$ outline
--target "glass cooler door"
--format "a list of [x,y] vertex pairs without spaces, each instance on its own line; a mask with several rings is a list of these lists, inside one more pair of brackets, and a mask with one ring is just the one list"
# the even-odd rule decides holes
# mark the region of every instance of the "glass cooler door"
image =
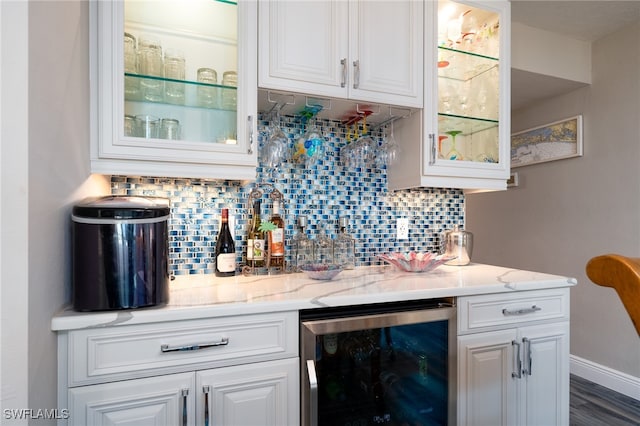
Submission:
[[322,319],[302,319],[302,424],[335,426],[396,425],[440,425],[455,424],[454,400],[455,396],[455,320],[455,308],[445,308],[412,310],[386,313],[375,312],[343,317],[332,316]]

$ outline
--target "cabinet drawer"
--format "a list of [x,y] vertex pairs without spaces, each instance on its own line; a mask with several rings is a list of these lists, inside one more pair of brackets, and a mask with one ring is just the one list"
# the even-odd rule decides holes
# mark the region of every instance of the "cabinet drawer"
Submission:
[[495,294],[476,296],[462,297],[458,298],[458,333],[462,334],[466,331],[489,327],[501,327],[513,324],[517,325],[526,322],[555,319],[560,320],[569,319],[569,288],[528,291],[505,294]]
[[297,312],[251,315],[114,327],[106,329],[89,329],[70,332],[68,340],[68,357],[69,386],[73,386],[183,371],[192,371],[199,368],[211,368],[292,357],[298,356]]

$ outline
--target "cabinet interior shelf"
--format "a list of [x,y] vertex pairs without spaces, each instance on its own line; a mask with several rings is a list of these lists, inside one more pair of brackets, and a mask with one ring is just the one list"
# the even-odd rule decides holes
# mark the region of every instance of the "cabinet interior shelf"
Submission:
[[[179,80],[161,77],[144,75],[131,73],[124,73],[125,77],[133,79],[134,84],[141,87],[144,80],[155,80],[160,82],[162,93],[165,93],[167,84],[177,84],[184,92],[184,98],[177,102],[168,101],[166,97],[160,101],[147,100],[142,98],[139,90],[137,94],[132,94],[125,92],[125,101],[139,101],[157,104],[166,104],[176,106],[194,107],[215,110],[236,111],[235,100],[231,105],[225,106],[223,100],[224,97],[228,95],[234,99],[237,97],[237,87],[229,86],[218,84],[211,84],[188,80]],[[204,104],[202,98],[204,93],[210,100]]]
[[438,123],[439,133],[443,134],[449,131],[458,130],[462,131],[462,135],[469,135],[492,128],[498,127],[500,121],[496,120],[486,119],[474,117],[468,117],[456,115],[439,113],[438,116]]
[[[442,78],[447,78],[462,81],[468,81],[486,72],[498,67],[499,63],[499,59],[493,57],[482,55],[476,53],[458,50],[445,47],[438,47],[438,76]],[[443,67],[441,65],[446,63]]]

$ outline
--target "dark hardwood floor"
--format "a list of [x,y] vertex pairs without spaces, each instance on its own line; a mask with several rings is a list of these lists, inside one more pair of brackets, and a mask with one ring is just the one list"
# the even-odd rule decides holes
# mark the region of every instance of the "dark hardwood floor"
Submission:
[[571,374],[570,387],[570,425],[575,426],[619,426],[640,425],[640,401],[621,394],[577,376]]

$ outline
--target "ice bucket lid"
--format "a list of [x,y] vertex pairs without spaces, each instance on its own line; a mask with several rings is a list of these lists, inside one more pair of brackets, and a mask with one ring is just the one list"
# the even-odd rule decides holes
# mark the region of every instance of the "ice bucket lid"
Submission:
[[119,220],[136,219],[149,219],[166,217],[170,214],[169,199],[160,197],[134,196],[125,196],[109,195],[111,196],[92,197],[84,199],[73,207],[72,218],[87,218]]

